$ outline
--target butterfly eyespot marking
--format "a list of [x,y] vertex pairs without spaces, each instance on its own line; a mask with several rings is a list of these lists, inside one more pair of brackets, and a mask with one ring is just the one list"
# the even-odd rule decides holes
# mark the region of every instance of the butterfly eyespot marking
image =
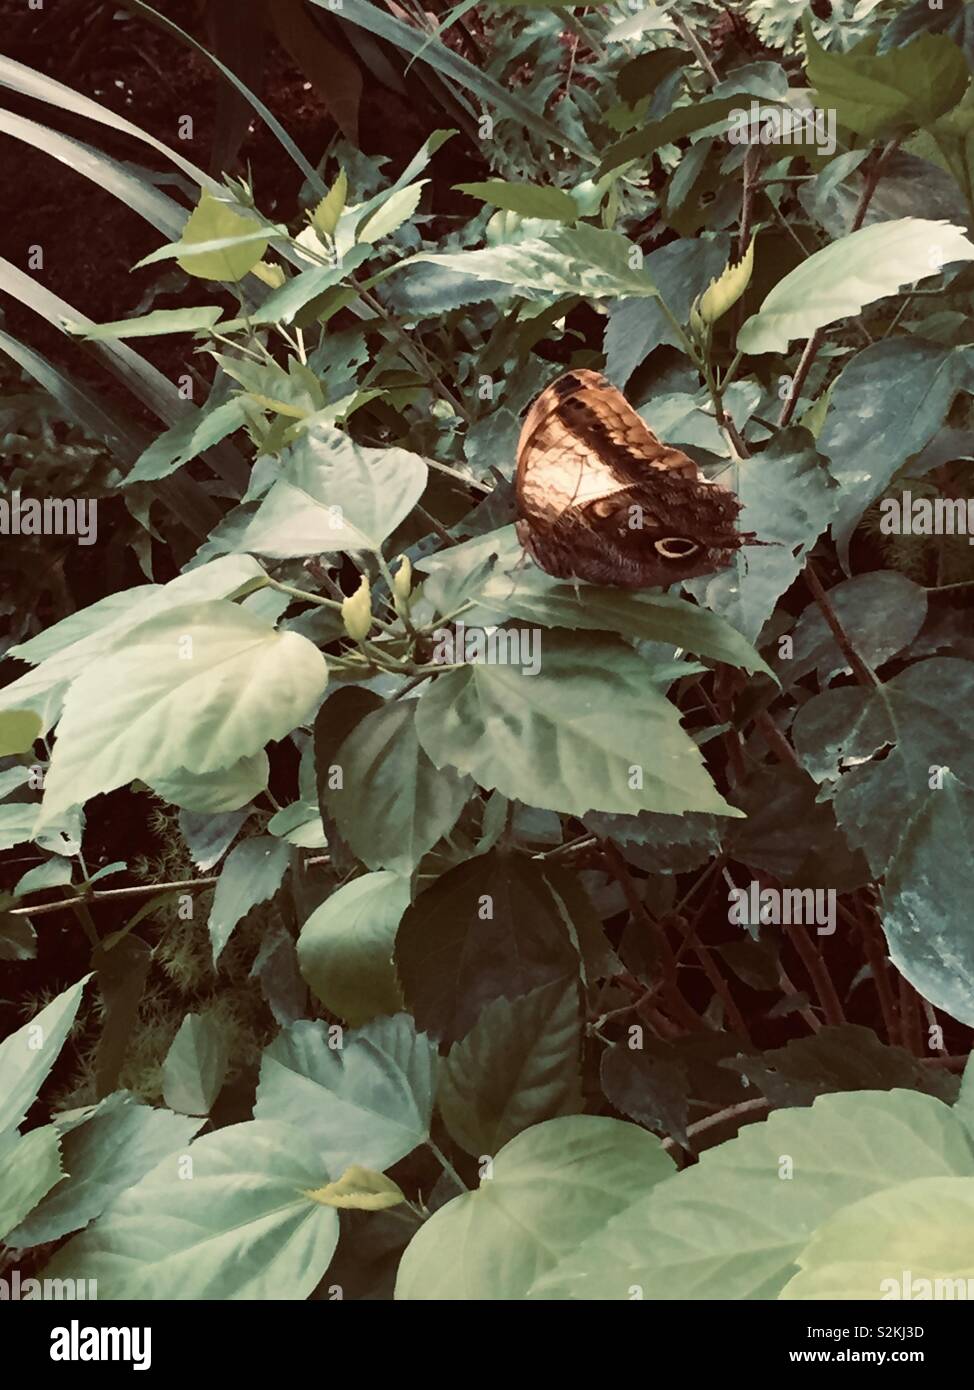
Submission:
[[698,543],[688,538],[672,537],[659,540],[654,543],[656,551],[666,559],[684,559],[693,555],[702,548]]

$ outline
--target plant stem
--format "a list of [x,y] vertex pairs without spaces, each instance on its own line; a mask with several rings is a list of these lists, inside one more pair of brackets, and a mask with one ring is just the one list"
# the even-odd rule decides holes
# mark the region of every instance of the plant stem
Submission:
[[[29,916],[44,915],[96,901],[115,900],[148,896],[164,892],[180,890],[186,891],[215,886],[219,879],[219,874],[200,878],[130,886],[123,888],[96,890],[71,898],[29,906],[8,909],[8,916]],[[305,866],[330,862],[330,855],[315,855],[304,861]]]
[[428,1146],[443,1168],[455,1182],[461,1191],[468,1193],[469,1189],[458,1173],[455,1167],[435,1142],[430,1138],[426,1141]]
[[878,688],[880,683],[876,675],[864,660],[860,657],[842,625],[834,609],[809,557],[806,561],[804,571],[806,582],[836,641],[859,683],[868,688]]
[[[779,427],[783,428],[790,422],[807,378],[824,337],[824,329],[818,329],[807,341],[794,378],[789,397],[784,403],[779,419]],[[891,139],[884,147],[867,176],[850,229],[850,234],[860,229],[877,186],[883,166],[891,153],[895,150],[899,143],[899,139]]]

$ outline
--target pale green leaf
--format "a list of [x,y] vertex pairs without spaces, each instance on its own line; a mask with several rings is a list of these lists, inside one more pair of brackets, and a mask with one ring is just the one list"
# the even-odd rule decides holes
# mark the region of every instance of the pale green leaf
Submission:
[[405,1013],[378,1019],[354,1031],[331,1028],[320,1022],[301,1021],[282,1031],[264,1053],[254,1117],[299,1125],[313,1143],[329,1173],[339,1175],[354,1163],[383,1172],[428,1138],[433,1106],[436,1048]]
[[320,426],[313,427],[285,452],[281,478],[270,487],[244,537],[246,548],[276,557],[304,556],[325,551],[374,551],[410,512],[425,490],[428,468],[421,457],[400,448],[366,449],[336,429]]
[[396,191],[384,200],[375,211],[369,214],[357,228],[356,237],[359,242],[373,243],[391,234],[412,217],[416,210],[424,187],[428,180],[421,180]]
[[220,306],[197,306],[170,310],[162,309],[137,317],[98,324],[88,328],[77,329],[80,336],[89,341],[100,341],[133,337],[157,336],[176,333],[205,331],[214,327],[224,312]]
[[575,199],[566,191],[558,188],[521,182],[514,182],[494,179],[482,182],[461,183],[454,186],[456,190],[467,194],[491,206],[530,217],[573,223],[579,218],[579,208]]
[[749,318],[738,333],[737,346],[749,354],[786,353],[792,340],[807,337],[836,320],[857,315],[865,306],[939,272],[946,264],[974,260],[974,247],[960,228],[944,222],[908,217],[873,224],[853,232],[812,255],[777,283],[765,298],[758,313]]
[[577,294],[592,298],[654,297],[658,292],[653,282],[643,270],[641,252],[620,233],[584,226],[554,230],[543,238],[532,238],[487,249],[452,253],[420,253],[404,264],[427,262],[464,274],[509,285],[528,297],[554,297]]
[[352,1164],[337,1180],[309,1194],[314,1200],[335,1208],[372,1211],[384,1210],[402,1204],[406,1199],[399,1185],[383,1174]]
[[282,632],[225,599],[171,609],[126,632],[126,640],[76,678],[68,693],[47,778],[41,824],[48,824],[64,809],[139,778],[150,783],[187,767],[207,774],[254,754],[268,742],[281,738],[312,715],[327,683],[327,669],[320,651],[296,633]]
[[302,927],[296,948],[302,976],[326,1008],[356,1028],[377,1016],[397,1013],[403,1006],[392,959],[397,927],[410,898],[408,879],[387,871],[366,874],[340,886],[314,911]]
[[535,1282],[569,1252],[641,1198],[672,1171],[672,1162],[656,1138],[633,1124],[600,1116],[571,1116],[549,1120],[518,1135],[497,1154],[476,1190],[455,1198],[437,1211],[414,1236],[401,1261],[395,1291],[396,1300],[477,1301],[523,1300]]
[[0,1043],[0,1134],[19,1125],[33,1102],[44,1080],[54,1063],[74,1022],[84,987],[91,975],[87,975],[60,994],[31,1020]]
[[9,1131],[0,1135],[0,1163],[3,1173],[3,1183],[0,1192],[0,1241],[5,1240],[9,1234],[62,1178],[58,1131],[54,1125],[48,1124],[22,1136]]
[[82,1227],[102,1213],[116,1196],[139,1180],[167,1154],[185,1152],[202,1121],[174,1115],[170,1111],[136,1103],[130,1093],[116,1092],[102,1101],[82,1121],[67,1129],[62,1122],[61,1151],[64,1170],[69,1177],[52,1190],[11,1235],[10,1244],[24,1248],[52,1241]]
[[254,906],[273,897],[280,887],[292,855],[287,842],[268,836],[256,836],[243,841],[232,850],[224,863],[214,895],[208,926],[215,963],[219,957],[235,927]]
[[180,769],[170,775],[152,780],[152,788],[160,797],[174,805],[194,812],[213,814],[236,810],[245,805],[266,788],[269,775],[269,766],[266,753],[262,749],[255,754],[241,759],[225,768],[202,774]]
[[100,1300],[300,1300],[308,1297],[327,1269],[339,1237],[337,1212],[305,1195],[332,1176],[311,1138],[300,1128],[251,1121],[227,1127],[196,1140],[188,1151],[192,1177],[187,1179],[187,1156],[172,1153],[127,1191],[91,1226],[59,1249],[42,1276],[96,1279]]
[[212,1012],[199,1014],[186,1013],[163,1062],[162,1069],[163,1098],[171,1110],[191,1116],[203,1116],[209,1112],[221,1089],[226,1075],[229,1053],[226,1032]]
[[833,1213],[866,1195],[918,1177],[974,1174],[974,1155],[961,1125],[946,1105],[932,1097],[898,1089],[890,1092],[859,1091],[818,1097],[809,1109],[779,1109],[765,1121],[746,1125],[735,1139],[704,1151],[698,1163],[680,1172],[563,1259],[549,1277],[539,1281],[534,1291],[539,1298],[616,1300],[632,1298],[634,1286],[643,1300],[774,1299],[794,1272],[795,1262],[814,1231]]
[[229,597],[245,584],[264,577],[264,571],[251,555],[232,555],[219,558],[179,576],[164,586],[142,586],[110,595],[65,618],[37,636],[9,649],[8,654],[38,667],[0,690],[0,710],[17,709],[20,704],[35,709],[42,718],[41,735],[56,722],[68,683],[92,665],[117,642],[121,644],[130,630],[154,615],[175,606],[190,602]]
[[818,1229],[797,1260],[800,1270],[779,1294],[783,1300],[968,1300],[974,1287],[974,1177],[929,1177],[887,1188],[839,1210]]

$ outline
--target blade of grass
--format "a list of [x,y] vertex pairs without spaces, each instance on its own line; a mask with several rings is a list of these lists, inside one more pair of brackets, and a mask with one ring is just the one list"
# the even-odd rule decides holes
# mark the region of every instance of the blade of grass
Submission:
[[[140,400],[170,426],[199,414],[198,409],[181,396],[176,386],[146,360],[121,341],[82,343],[85,350],[95,353],[107,368]],[[0,258],[0,288],[10,294],[63,332],[65,322],[71,322],[74,328],[95,328],[93,321],[7,260]],[[225,442],[203,455],[210,467],[242,496],[249,479],[249,468],[237,450]]]
[[214,66],[228,82],[232,84],[260,117],[314,189],[323,197],[328,190],[317,172],[308,161],[280,123],[262,101],[230,69],[211,53],[191,35],[141,0],[121,0],[124,7],[175,37],[198,53]]
[[[112,452],[116,461],[130,468],[145,446],[147,439],[136,426],[124,420],[93,397],[89,389],[80,387],[38,353],[0,329],[0,351],[4,352],[56,399],[69,417],[73,419],[93,437],[102,440]],[[192,535],[203,540],[220,516],[219,511],[195,481],[187,477],[178,477],[154,485],[154,490],[161,501]]]
[[[473,65],[438,41],[430,43],[430,36],[400,21],[366,0],[342,0],[342,18],[389,42],[414,58],[419,58],[443,76],[474,95],[488,109],[516,120],[539,137],[592,163],[598,163],[594,152],[579,145],[575,140]],[[323,10],[328,8],[328,0],[309,0]]]

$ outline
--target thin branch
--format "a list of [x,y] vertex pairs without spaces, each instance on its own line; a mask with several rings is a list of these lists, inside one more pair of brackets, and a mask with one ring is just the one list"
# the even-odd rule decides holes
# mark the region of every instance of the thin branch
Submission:
[[[731,1119],[752,1116],[756,1117],[760,1114],[771,1109],[771,1102],[766,1098],[756,1098],[734,1104],[687,1127],[687,1138],[697,1136]],[[670,1151],[676,1148],[683,1148],[675,1140],[667,1138],[662,1141],[663,1147]]]
[[846,1022],[845,1014],[836,990],[823,958],[802,926],[796,923],[786,923],[785,928],[807,971],[822,1005],[826,1020],[831,1025],[839,1025]]
[[712,85],[718,84],[720,80],[719,76],[703,46],[685,19],[674,13],[673,18],[675,26],[687,44],[710,79]]
[[839,619],[809,557],[805,562],[804,576],[809,589],[836,641],[858,682],[868,688],[878,688],[880,683],[875,673],[859,655]]
[[[792,418],[808,376],[824,337],[824,331],[820,328],[808,339],[793,380],[789,397],[784,403],[779,419],[779,427],[784,428]],[[887,159],[899,144],[898,138],[889,141],[879,155],[866,178],[860,198],[850,229],[850,234],[860,229]]]
[[684,1024],[692,1029],[708,1028],[706,1022],[692,1007],[680,992],[673,949],[662,925],[654,920],[637,891],[627,863],[616,845],[610,840],[603,840],[602,847],[604,856],[612,874],[621,887],[631,914],[647,923],[660,947],[661,963],[666,983],[666,997],[674,1012],[678,1014]]
[[[116,900],[149,896],[168,891],[187,891],[215,886],[219,879],[219,874],[200,878],[139,885],[113,889],[93,890],[75,897],[46,903],[8,909],[7,916],[38,916],[97,901]],[[303,861],[306,866],[330,861],[330,855],[317,855]]]

